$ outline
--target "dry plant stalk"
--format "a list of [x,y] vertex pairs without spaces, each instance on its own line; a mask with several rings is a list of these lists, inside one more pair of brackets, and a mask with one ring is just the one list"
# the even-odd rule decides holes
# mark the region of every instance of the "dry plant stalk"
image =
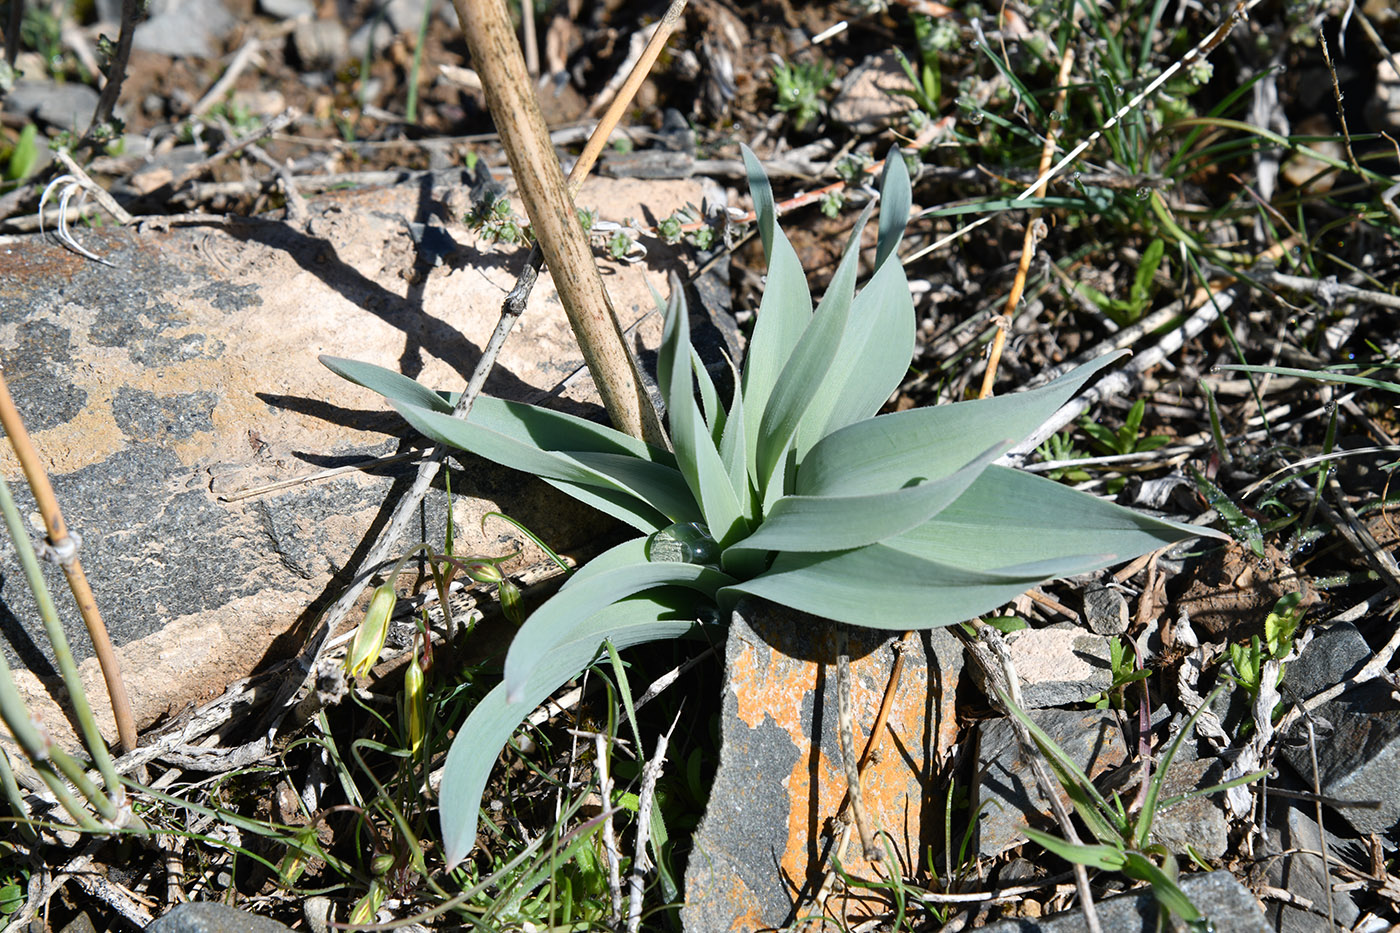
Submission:
[[[1029,215],[1016,274],[1002,315],[998,319],[979,398],[991,396],[1006,337],[1006,332],[1021,300],[1026,280],[1043,224],[1041,220],[1043,208],[1034,208]],[[1052,124],[1047,130],[1037,173],[1043,180],[1033,188],[1032,197],[1044,197],[1048,185],[1048,178],[1044,178],[1053,158],[1056,146],[1056,127]],[[1060,88],[1054,107],[1055,112],[1063,113],[1066,105],[1070,72],[1076,55],[1071,45],[1063,54],[1057,84]]]
[[577,221],[575,208],[549,137],[506,7],[501,0],[453,0],[477,71],[481,76],[485,95],[534,231],[587,364],[611,420],[618,429],[656,445],[664,446],[664,435],[615,318],[586,236]]
[[9,392],[4,376],[0,372],[0,424],[9,438],[43,519],[50,547],[57,556],[93,644],[106,685],[123,753],[136,749],[137,733],[119,663],[77,554],[77,544],[69,533],[47,475]]

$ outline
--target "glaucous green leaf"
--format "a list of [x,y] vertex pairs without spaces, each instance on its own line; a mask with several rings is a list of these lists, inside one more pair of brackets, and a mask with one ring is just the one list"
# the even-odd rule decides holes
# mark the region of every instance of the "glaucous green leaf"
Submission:
[[776,382],[812,317],[813,305],[805,274],[789,241],[776,222],[775,210],[766,177],[753,154],[745,147],[743,151],[755,200],[758,227],[763,238],[768,261],[767,280],[747,351],[742,378],[747,456],[751,481],[760,489],[762,481],[757,470],[761,420]]
[[410,425],[434,441],[465,450],[490,460],[545,479],[560,480],[578,485],[599,487],[627,493],[643,501],[641,496],[621,482],[581,463],[569,453],[554,449],[544,449],[516,435],[505,434],[485,427],[474,417],[464,421],[446,414],[421,408],[391,399],[391,404]]
[[994,446],[952,474],[893,491],[860,496],[786,496],[776,501],[754,533],[730,548],[767,551],[834,551],[860,547],[888,539],[925,523],[959,497],[992,462],[1014,443],[1009,440]]
[[985,399],[916,409],[870,418],[844,427],[822,438],[801,461],[794,490],[800,495],[841,495],[864,494],[901,488],[914,477],[937,478],[965,465],[973,455],[1008,437],[1019,441],[1045,421],[1094,374],[1124,354],[1108,354],[1038,389]]
[[747,523],[741,511],[738,495],[696,403],[688,318],[682,289],[674,288],[666,310],[662,342],[658,355],[658,377],[666,401],[673,445],[678,466],[699,506],[713,539],[724,545],[747,533]]
[[440,794],[440,815],[445,857],[449,870],[464,859],[474,846],[482,793],[501,749],[530,712],[592,661],[606,638],[620,649],[655,640],[679,637],[695,625],[689,610],[694,598],[682,591],[664,588],[622,599],[587,618],[534,667],[521,691],[522,702],[508,702],[505,684],[498,685],[473,709],[457,733],[446,760]]
[[899,149],[894,147],[887,156],[882,173],[878,240],[875,267],[879,268],[896,250],[904,235],[912,202],[912,192],[907,166]]
[[1222,537],[1219,531],[1158,519],[1033,474],[994,465],[986,468],[958,499],[925,524],[886,541],[887,545],[927,559],[967,568],[997,568],[1051,559],[1082,557],[1088,561],[1081,572],[1123,561],[1190,537]]
[[533,670],[585,620],[617,600],[652,588],[671,585],[695,590],[711,598],[718,589],[734,582],[733,578],[712,568],[694,564],[664,561],[650,562],[645,559],[644,539],[636,539],[609,550],[599,570],[592,567],[601,557],[576,574],[552,597],[535,610],[513,639],[505,661],[505,683],[511,700],[522,698]]
[[637,497],[617,490],[596,486],[587,486],[544,477],[543,481],[579,501],[648,534],[659,530],[673,523],[671,519]]
[[729,585],[718,593],[721,609],[730,609],[741,593],[761,597],[818,616],[870,628],[899,631],[939,627],[960,622],[992,610],[1048,578],[1088,571],[1104,561],[1081,557],[1063,558],[1024,566],[982,571],[928,560],[882,543],[852,550],[833,552],[780,552],[766,571],[751,579]]
[[417,407],[450,414],[454,405],[442,395],[426,388],[414,380],[400,373],[372,364],[322,354],[318,357],[319,361],[334,373],[358,385],[379,393],[389,399]]
[[824,388],[832,381],[828,378],[847,328],[859,265],[861,234],[874,208],[874,202],[866,206],[856,223],[838,268],[812,318],[779,375],[760,421],[757,454],[757,477],[767,499],[775,481],[777,491],[786,491],[787,477],[774,475],[775,468],[786,461],[786,453],[803,424],[813,422],[825,425],[830,415],[829,406],[835,400]]
[[674,522],[703,521],[703,516],[684,478],[678,469],[627,455],[586,451],[570,451],[565,452],[580,464],[614,480]]

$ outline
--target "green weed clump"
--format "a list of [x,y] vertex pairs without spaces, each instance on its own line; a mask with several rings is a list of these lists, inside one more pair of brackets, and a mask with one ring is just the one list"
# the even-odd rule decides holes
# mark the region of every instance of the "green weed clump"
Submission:
[[637,529],[638,536],[604,553],[578,572],[525,622],[506,657],[504,682],[472,711],[448,757],[440,796],[445,861],[458,864],[475,844],[478,804],[495,757],[480,750],[503,746],[529,711],[590,663],[605,640],[618,647],[687,635],[705,618],[725,617],[742,596],[760,597],[836,621],[895,631],[945,626],[987,612],[1047,578],[1091,571],[1202,533],[1201,529],[1151,518],[1038,477],[993,464],[1118,355],[1109,355],[1036,391],[876,416],[905,374],[914,346],[914,313],[908,285],[897,252],[912,196],[904,160],[896,152],[884,165],[875,271],[862,291],[855,293],[860,235],[874,204],[858,222],[832,283],[814,312],[802,265],[779,226],[768,179],[752,154],[744,151],[768,267],[768,281],[744,367],[727,406],[690,345],[688,316],[679,287],[667,304],[657,372],[668,405],[672,450],[658,449],[612,429],[545,409],[482,397],[466,422],[451,418],[452,400],[392,371],[346,360],[322,358],[334,372],[384,395],[412,426],[433,439],[532,474]]

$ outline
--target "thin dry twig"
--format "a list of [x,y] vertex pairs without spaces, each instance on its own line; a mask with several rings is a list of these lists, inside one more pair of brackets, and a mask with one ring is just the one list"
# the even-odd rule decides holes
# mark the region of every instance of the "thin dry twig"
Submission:
[[861,840],[865,858],[869,861],[878,861],[882,855],[875,833],[866,813],[861,786],[860,768],[854,750],[851,674],[849,651],[849,635],[843,626],[838,633],[837,669],[838,730],[843,765],[848,783],[848,796],[851,812]]
[[[1007,332],[1019,306],[1029,270],[1039,239],[1045,235],[1046,227],[1042,220],[1043,208],[1033,208],[1028,216],[1017,271],[1002,314],[996,320],[995,329],[979,398],[986,398],[991,395],[1004,346]],[[1064,112],[1075,54],[1073,47],[1068,45],[1062,57],[1057,83],[1060,89],[1053,110],[1058,113]],[[1056,146],[1057,127],[1053,123],[1047,129],[1038,169],[1038,175],[1044,175],[1050,165]],[[1033,191],[1032,197],[1043,197],[1048,186],[1048,179],[1039,184]]]
[[653,754],[643,767],[638,798],[638,814],[635,849],[629,881],[629,899],[627,923],[627,933],[637,933],[640,927],[643,902],[645,872],[649,864],[647,849],[651,831],[651,814],[656,785],[663,769],[668,744],[679,720],[680,711],[676,715],[668,731],[659,737]]
[[[97,129],[110,121],[126,76],[126,70],[134,39],[134,32],[144,6],[141,0],[122,0],[121,23],[118,40],[109,71],[90,124],[84,136],[83,145],[95,148],[99,143],[95,135]],[[21,5],[12,3],[12,10]]]

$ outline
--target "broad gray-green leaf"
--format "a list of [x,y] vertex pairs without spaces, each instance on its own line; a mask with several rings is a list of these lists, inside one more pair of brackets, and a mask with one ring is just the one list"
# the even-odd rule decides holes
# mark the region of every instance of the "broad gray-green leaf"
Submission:
[[678,466],[699,506],[712,537],[723,546],[747,533],[747,524],[742,513],[738,495],[695,401],[689,323],[683,292],[678,288],[673,290],[666,312],[662,342],[658,355],[658,378],[666,398],[672,441]]
[[1092,558],[1075,557],[998,570],[981,571],[927,560],[882,543],[847,551],[807,553],[785,552],[778,554],[769,569],[755,578],[728,586],[718,593],[721,609],[730,608],[739,594],[757,596],[819,616],[869,628],[901,631],[950,625],[995,609],[1044,579],[1087,571],[1103,563]]
[[499,753],[531,710],[586,667],[596,657],[600,644],[607,638],[619,649],[654,640],[679,637],[694,627],[690,595],[677,590],[661,589],[619,600],[589,617],[535,666],[522,691],[524,702],[509,703],[504,682],[492,690],[476,706],[456,734],[444,768],[439,807],[445,857],[449,870],[468,855],[475,843],[481,797]]
[[716,569],[688,563],[643,561],[639,563],[626,563],[600,572],[575,574],[557,593],[534,611],[517,633],[507,654],[505,665],[505,682],[511,700],[521,697],[534,669],[587,618],[619,599],[657,587],[676,586],[692,589],[711,597],[719,588],[733,583],[734,579]]
[[765,551],[832,551],[861,547],[893,537],[925,523],[958,498],[996,458],[1009,449],[1013,442],[1008,440],[991,448],[952,474],[894,491],[857,496],[787,496],[774,503],[756,532],[730,548]]
[[587,486],[544,477],[543,481],[582,503],[648,534],[658,531],[672,524],[672,520],[634,495],[598,486]]
[[1038,476],[999,466],[989,466],[958,499],[925,524],[885,542],[891,546],[926,559],[968,568],[994,568],[1051,559],[1098,556],[1086,570],[1119,562],[1193,536],[1222,537],[1217,531],[1154,518]]
[[775,476],[774,469],[785,461],[784,455],[802,426],[813,421],[824,425],[830,416],[829,406],[834,399],[822,391],[829,381],[828,377],[847,329],[859,264],[861,234],[874,208],[874,202],[866,206],[854,227],[841,262],[811,320],[778,377],[761,418],[757,452],[759,488],[767,491],[775,481],[779,490],[786,489],[785,477]]
[[673,522],[702,521],[704,517],[680,471],[671,467],[639,459],[630,455],[584,451],[565,452],[579,463],[613,479],[669,518]]
[[910,410],[859,421],[831,433],[815,444],[801,463],[794,490],[801,495],[865,494],[902,488],[915,476],[933,477],[944,476],[968,462],[971,451],[980,451],[1008,436],[1019,441],[1045,421],[1094,374],[1124,354],[1110,354],[1077,369],[1039,389],[992,398]]
[[[771,190],[767,193],[766,208],[761,203],[759,188],[754,193],[758,226],[763,235],[768,261],[767,280],[747,352],[742,380],[747,454],[751,482],[760,489],[764,478],[757,471],[760,424],[775,384],[812,318],[812,301],[806,278],[796,254],[786,236],[774,222]],[[744,150],[751,183],[763,173],[752,153]],[[762,187],[767,192],[767,182],[763,176]]]
[[406,375],[372,364],[324,355],[318,357],[319,361],[334,373],[354,383],[379,393],[387,398],[414,406],[444,413],[451,413],[453,405],[438,393],[428,389]]
[[616,480],[580,463],[569,453],[552,449],[542,449],[529,441],[486,428],[473,417],[467,421],[390,399],[391,404],[409,424],[432,440],[471,452],[493,461],[542,478],[562,480],[576,484],[614,489],[635,495],[635,492]]
[[825,436],[847,425],[872,417],[898,387],[907,373],[915,344],[915,314],[907,279],[896,255],[882,264],[853,300],[840,348],[799,431],[797,447],[799,462],[804,461],[810,449]]
[[691,359],[702,401],[705,420],[710,430],[710,434],[715,445],[719,446],[726,418],[726,412],[719,399],[719,394],[709,373],[699,355],[692,346]]
[[881,199],[876,264],[877,269],[896,251],[905,231],[912,200],[912,192],[907,167],[900,151],[896,146],[887,156],[881,178]]

